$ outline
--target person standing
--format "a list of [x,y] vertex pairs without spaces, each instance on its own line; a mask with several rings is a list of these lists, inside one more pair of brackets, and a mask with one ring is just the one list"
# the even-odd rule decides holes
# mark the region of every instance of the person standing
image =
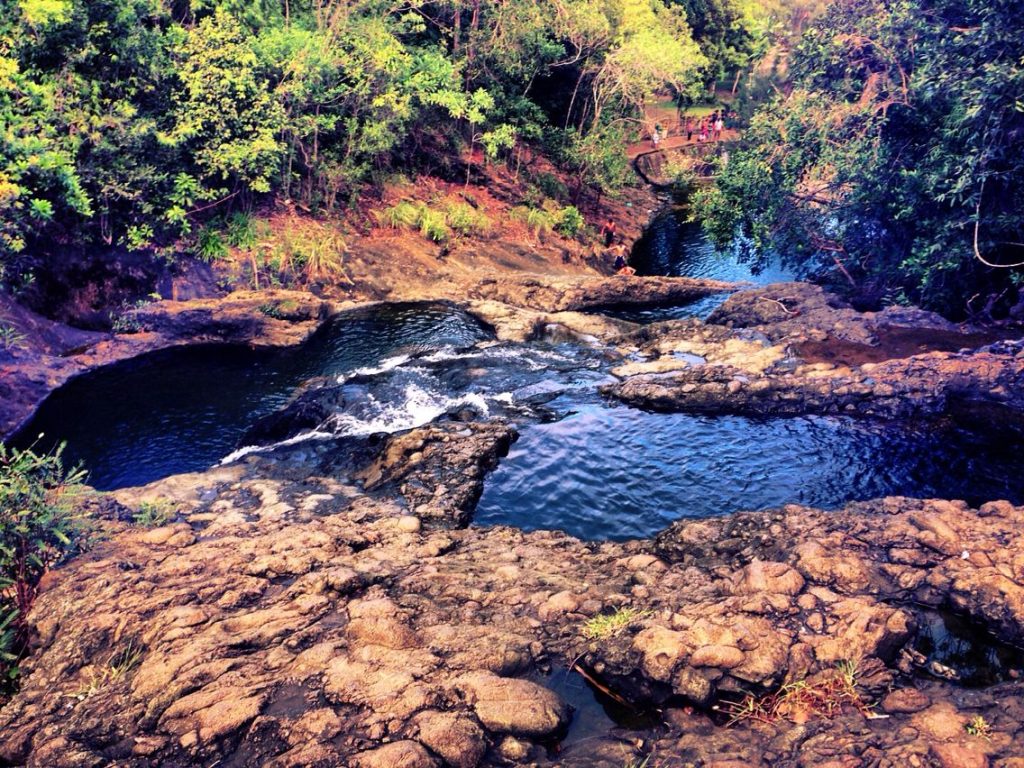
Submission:
[[693,137],[693,120],[690,116],[686,117],[685,126],[686,134],[687,138],[687,142],[691,142]]
[[722,113],[717,113],[714,125],[714,136],[716,141],[720,141],[724,130],[724,119]]
[[601,230],[601,234],[604,239],[605,248],[610,248],[614,241],[616,233],[616,224],[613,219],[609,217],[604,224]]
[[653,149],[657,150],[661,138],[659,126],[656,124],[651,134],[651,138]]

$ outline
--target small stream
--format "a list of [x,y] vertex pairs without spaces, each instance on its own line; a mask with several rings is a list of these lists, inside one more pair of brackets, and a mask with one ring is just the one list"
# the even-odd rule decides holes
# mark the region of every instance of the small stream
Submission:
[[[741,261],[736,252],[718,253],[705,236],[699,223],[688,220],[688,211],[682,208],[672,207],[655,218],[634,247],[629,261],[639,275],[662,275],[690,277],[760,285],[795,280],[795,274],[776,263],[770,262],[756,272],[747,264]],[[705,318],[726,300],[729,294],[717,294],[684,304],[647,308],[617,310],[613,313],[616,317],[634,322],[645,323],[690,317]]]
[[[616,359],[612,349],[566,342],[499,343],[489,328],[452,305],[432,303],[374,305],[338,315],[303,346],[268,352],[221,345],[164,350],[82,376],[52,394],[16,442],[46,448],[66,440],[68,458],[83,463],[94,486],[104,490],[147,483],[172,474],[201,470],[252,451],[341,436],[399,432],[440,419],[510,419],[522,436],[487,482],[474,522],[481,525],[504,524],[529,529],[561,529],[589,541],[650,536],[678,518],[767,508],[792,502],[827,508],[886,495],[961,498],[975,504],[999,497],[1024,503],[1024,453],[1018,443],[988,438],[953,426],[882,425],[842,418],[760,418],[646,413],[604,399],[598,393]],[[642,271],[765,281],[789,277],[776,269],[755,276],[731,258],[719,259],[698,232],[672,215],[658,219],[633,257]],[[330,412],[322,421],[259,443],[250,429],[303,394],[329,394]],[[691,304],[632,313],[640,320],[708,313],[721,296]]]

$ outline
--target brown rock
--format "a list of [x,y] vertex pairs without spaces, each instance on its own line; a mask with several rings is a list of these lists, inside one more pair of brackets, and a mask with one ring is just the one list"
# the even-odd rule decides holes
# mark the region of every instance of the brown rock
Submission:
[[926,709],[932,703],[925,693],[913,688],[902,688],[893,691],[886,695],[880,705],[883,711],[890,714],[899,713],[912,714]]
[[441,712],[431,710],[418,714],[414,721],[419,729],[419,740],[442,758],[453,768],[476,768],[488,748],[484,732],[472,718],[462,714]]
[[801,592],[805,583],[804,578],[795,570],[784,563],[755,560],[743,569],[740,580],[736,590],[736,594],[751,594],[761,592],[767,592],[794,596]]
[[713,667],[725,669],[730,669],[740,666],[745,661],[745,654],[736,647],[724,645],[707,645],[694,651],[688,662],[693,667]]
[[354,768],[436,768],[438,763],[421,744],[415,741],[406,740],[396,742],[374,749],[361,752],[353,758]]
[[952,741],[963,737],[965,733],[965,725],[968,719],[960,714],[951,702],[940,702],[913,716],[912,725],[933,739],[943,741]]
[[456,688],[462,691],[483,725],[490,731],[534,737],[544,737],[557,732],[568,722],[569,712],[568,707],[554,692],[535,683],[525,680],[499,677],[489,673],[476,672],[459,678],[455,683]]
[[930,748],[932,754],[938,761],[941,768],[987,768],[990,764],[989,759],[985,753],[978,747],[958,744],[932,744]]
[[634,639],[633,646],[642,654],[642,665],[645,673],[655,680],[668,683],[679,660],[689,650],[686,634],[666,629],[655,625],[642,631]]

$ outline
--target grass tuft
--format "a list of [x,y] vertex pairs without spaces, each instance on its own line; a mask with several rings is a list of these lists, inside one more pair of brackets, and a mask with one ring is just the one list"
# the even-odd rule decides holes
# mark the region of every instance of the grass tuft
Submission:
[[716,707],[729,716],[728,725],[750,720],[772,724],[784,720],[800,724],[814,717],[833,718],[846,709],[853,709],[870,718],[879,717],[857,691],[858,668],[855,661],[843,661],[838,663],[835,669],[813,680],[804,680],[788,683],[774,693],[761,697],[750,694],[737,702],[726,702]]
[[177,511],[173,504],[165,500],[143,501],[132,515],[133,522],[140,527],[151,528],[161,527],[171,520],[176,516]]
[[991,740],[992,728],[991,724],[980,714],[975,716],[963,727],[969,735],[987,740]]
[[111,652],[106,661],[98,667],[89,669],[86,679],[80,687],[69,696],[80,701],[90,698],[109,686],[115,684],[126,677],[133,670],[137,667],[143,657],[143,649],[130,639],[122,648]]
[[589,639],[597,640],[606,639],[624,630],[632,622],[649,615],[651,611],[642,611],[635,608],[628,607],[616,609],[613,613],[594,616],[583,625],[582,632],[583,636]]

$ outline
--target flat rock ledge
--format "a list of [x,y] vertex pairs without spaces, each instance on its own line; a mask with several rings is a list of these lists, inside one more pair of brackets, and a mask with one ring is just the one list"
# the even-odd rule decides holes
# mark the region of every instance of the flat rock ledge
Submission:
[[[338,459],[344,445],[307,445],[98,497],[92,502],[108,533],[92,550],[49,575],[31,616],[33,647],[20,693],[0,711],[0,762],[48,768],[91,766],[352,766],[363,768],[560,765],[618,768],[651,755],[652,766],[1024,766],[1024,683],[1012,680],[978,691],[915,674],[905,665],[921,610],[947,608],[1010,642],[1024,639],[1024,508],[997,501],[972,510],[963,503],[886,498],[830,512],[801,507],[676,523],[652,541],[588,543],[557,533],[457,526],[473,509],[484,472],[512,438],[504,425],[448,423],[392,437]],[[839,661],[856,665],[858,690],[883,719],[869,719],[854,707],[828,717],[717,725],[711,709],[724,696],[762,693],[830,673]],[[556,753],[547,750],[572,724],[573,712],[551,688],[544,671],[576,662],[630,702],[661,708],[663,726],[642,735],[611,731]],[[142,530],[121,523],[142,501],[157,502],[173,513],[165,526]],[[628,619],[595,636],[590,619],[615,613]],[[972,736],[964,726],[980,715],[991,728],[987,737]]]
[[566,276],[518,274],[483,279],[469,291],[469,297],[476,300],[495,301],[518,307],[546,312],[579,312],[612,307],[645,306],[667,303],[682,303],[715,294],[732,292],[741,288],[739,284],[727,282],[679,277],[621,276]]
[[878,313],[859,313],[816,286],[792,282],[734,294],[703,323],[695,320],[662,323],[645,328],[618,342],[629,361],[613,371],[623,379],[603,391],[630,404],[655,410],[768,415],[840,414],[896,419],[940,416],[955,410],[985,408],[1004,413],[1019,413],[1024,407],[1024,335],[956,326],[935,315],[915,309],[890,308]]

